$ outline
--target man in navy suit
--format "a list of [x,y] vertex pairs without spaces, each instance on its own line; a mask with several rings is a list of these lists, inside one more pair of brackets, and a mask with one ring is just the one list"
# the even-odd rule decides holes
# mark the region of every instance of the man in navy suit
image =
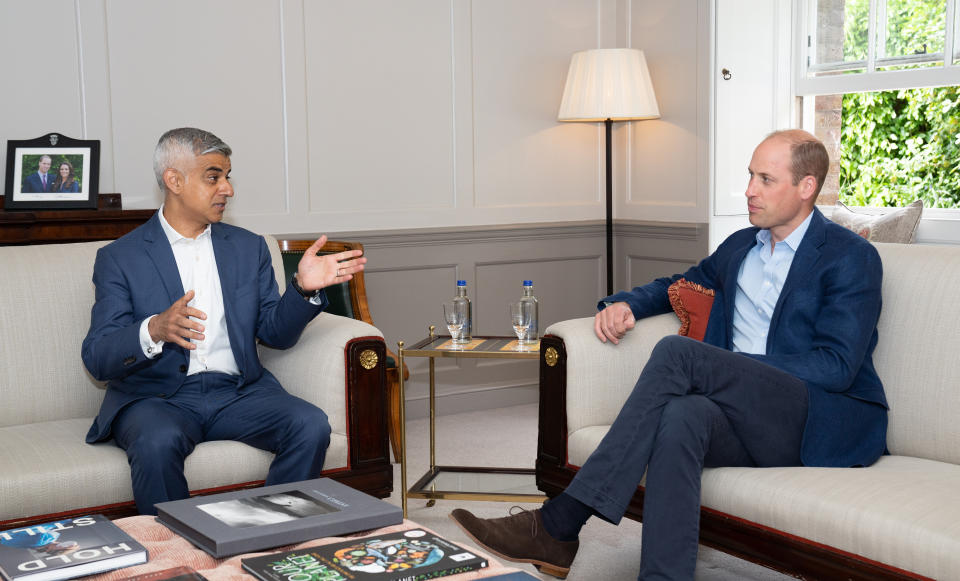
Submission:
[[646,472],[640,579],[693,579],[697,559],[701,473],[704,466],[868,466],[884,452],[888,405],[872,361],[881,304],[881,262],[874,247],[853,233],[826,220],[814,205],[830,163],[824,146],[808,132],[791,130],[773,133],[757,147],[750,162],[746,195],[751,227],[732,234],[711,255],[682,275],[665,278],[601,300],[594,328],[600,341],[618,343],[639,318],[671,311],[667,288],[681,277],[717,292],[703,343],[680,335],[663,338],[655,347],[637,383],[608,432],[565,491],[537,510],[498,519],[480,519],[458,508],[450,516],[476,540],[503,558],[533,563],[544,572],[564,578],[577,552],[580,527],[593,515],[617,524]]
[[90,328],[82,346],[82,360],[92,376],[107,383],[107,393],[85,441],[92,443],[113,439],[128,455],[136,504],[141,514],[155,514],[154,503],[188,497],[188,486],[183,473],[184,461],[198,443],[211,440],[236,440],[276,454],[265,480],[268,485],[314,478],[321,472],[331,430],[324,411],[284,391],[274,376],[260,365],[256,341],[279,349],[294,346],[305,326],[329,304],[322,288],[351,279],[367,262],[357,250],[322,256],[316,254],[327,239],[323,235],[305,253],[286,292],[280,295],[264,237],[221,222],[227,201],[232,197],[230,147],[210,132],[185,127],[166,132],[155,149],[154,171],[166,198],[160,210],[144,225],[98,251],[93,276],[96,292]]
[[54,179],[53,175],[48,173],[51,166],[52,160],[49,155],[42,155],[38,165],[38,171],[27,176],[22,185],[22,193],[44,193],[49,192]]

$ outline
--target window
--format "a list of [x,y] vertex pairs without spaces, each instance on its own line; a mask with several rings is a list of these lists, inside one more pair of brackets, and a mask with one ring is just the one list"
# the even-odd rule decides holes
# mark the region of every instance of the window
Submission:
[[957,30],[957,0],[801,0],[799,19],[802,29],[798,37],[803,45],[799,53],[797,89],[800,95],[833,94],[958,84],[959,44],[954,42]]
[[819,203],[832,204],[838,199],[852,205],[903,206],[920,197],[926,208],[960,208],[960,43],[955,42],[959,0],[798,0],[797,16],[802,47],[797,53],[795,89],[800,100],[801,125],[815,133],[827,144],[833,163]]

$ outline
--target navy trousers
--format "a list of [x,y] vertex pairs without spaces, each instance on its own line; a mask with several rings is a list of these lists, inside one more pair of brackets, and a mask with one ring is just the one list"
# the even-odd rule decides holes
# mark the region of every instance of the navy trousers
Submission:
[[276,454],[266,478],[266,485],[298,481],[317,477],[322,469],[331,431],[326,414],[314,405],[287,393],[269,372],[257,382],[238,389],[238,377],[209,371],[189,376],[178,392],[169,398],[152,397],[136,401],[124,408],[114,419],[112,429],[116,444],[126,451],[130,467],[135,501],[140,514],[156,514],[154,503],[187,498],[190,492],[184,474],[184,461],[198,443],[215,440],[235,440]]
[[582,467],[565,492],[593,509],[595,514],[614,524],[618,523],[643,476],[646,472],[640,580],[693,579],[698,549],[701,472],[704,466],[752,466],[763,467],[800,465],[800,448],[806,416],[808,396],[805,383],[793,376],[751,358],[684,337],[671,336],[659,341],[633,390],[604,439]]

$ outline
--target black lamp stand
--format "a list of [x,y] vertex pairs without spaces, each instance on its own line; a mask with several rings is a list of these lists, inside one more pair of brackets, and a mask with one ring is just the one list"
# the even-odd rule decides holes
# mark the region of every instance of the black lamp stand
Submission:
[[605,121],[606,153],[606,266],[607,296],[613,295],[613,287],[613,220],[612,218],[613,208],[612,153],[612,120],[608,117]]

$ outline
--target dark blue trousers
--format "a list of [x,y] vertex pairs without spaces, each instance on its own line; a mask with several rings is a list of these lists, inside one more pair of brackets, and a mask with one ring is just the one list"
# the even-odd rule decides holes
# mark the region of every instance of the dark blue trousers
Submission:
[[140,514],[156,514],[154,503],[187,498],[190,492],[184,474],[184,461],[198,443],[215,440],[235,440],[276,454],[266,478],[266,485],[298,481],[317,477],[322,469],[331,431],[326,414],[314,405],[287,393],[268,372],[258,382],[238,388],[238,377],[220,373],[200,373],[188,377],[177,393],[168,398],[151,397],[135,401],[117,414],[111,426],[116,444],[126,451],[130,467],[135,501]]
[[582,467],[565,492],[593,509],[595,514],[614,524],[619,522],[646,471],[640,580],[694,579],[698,545],[701,473],[704,466],[800,466],[800,448],[806,416],[808,395],[805,383],[793,376],[745,356],[677,335],[659,341],[633,390],[604,439]]

